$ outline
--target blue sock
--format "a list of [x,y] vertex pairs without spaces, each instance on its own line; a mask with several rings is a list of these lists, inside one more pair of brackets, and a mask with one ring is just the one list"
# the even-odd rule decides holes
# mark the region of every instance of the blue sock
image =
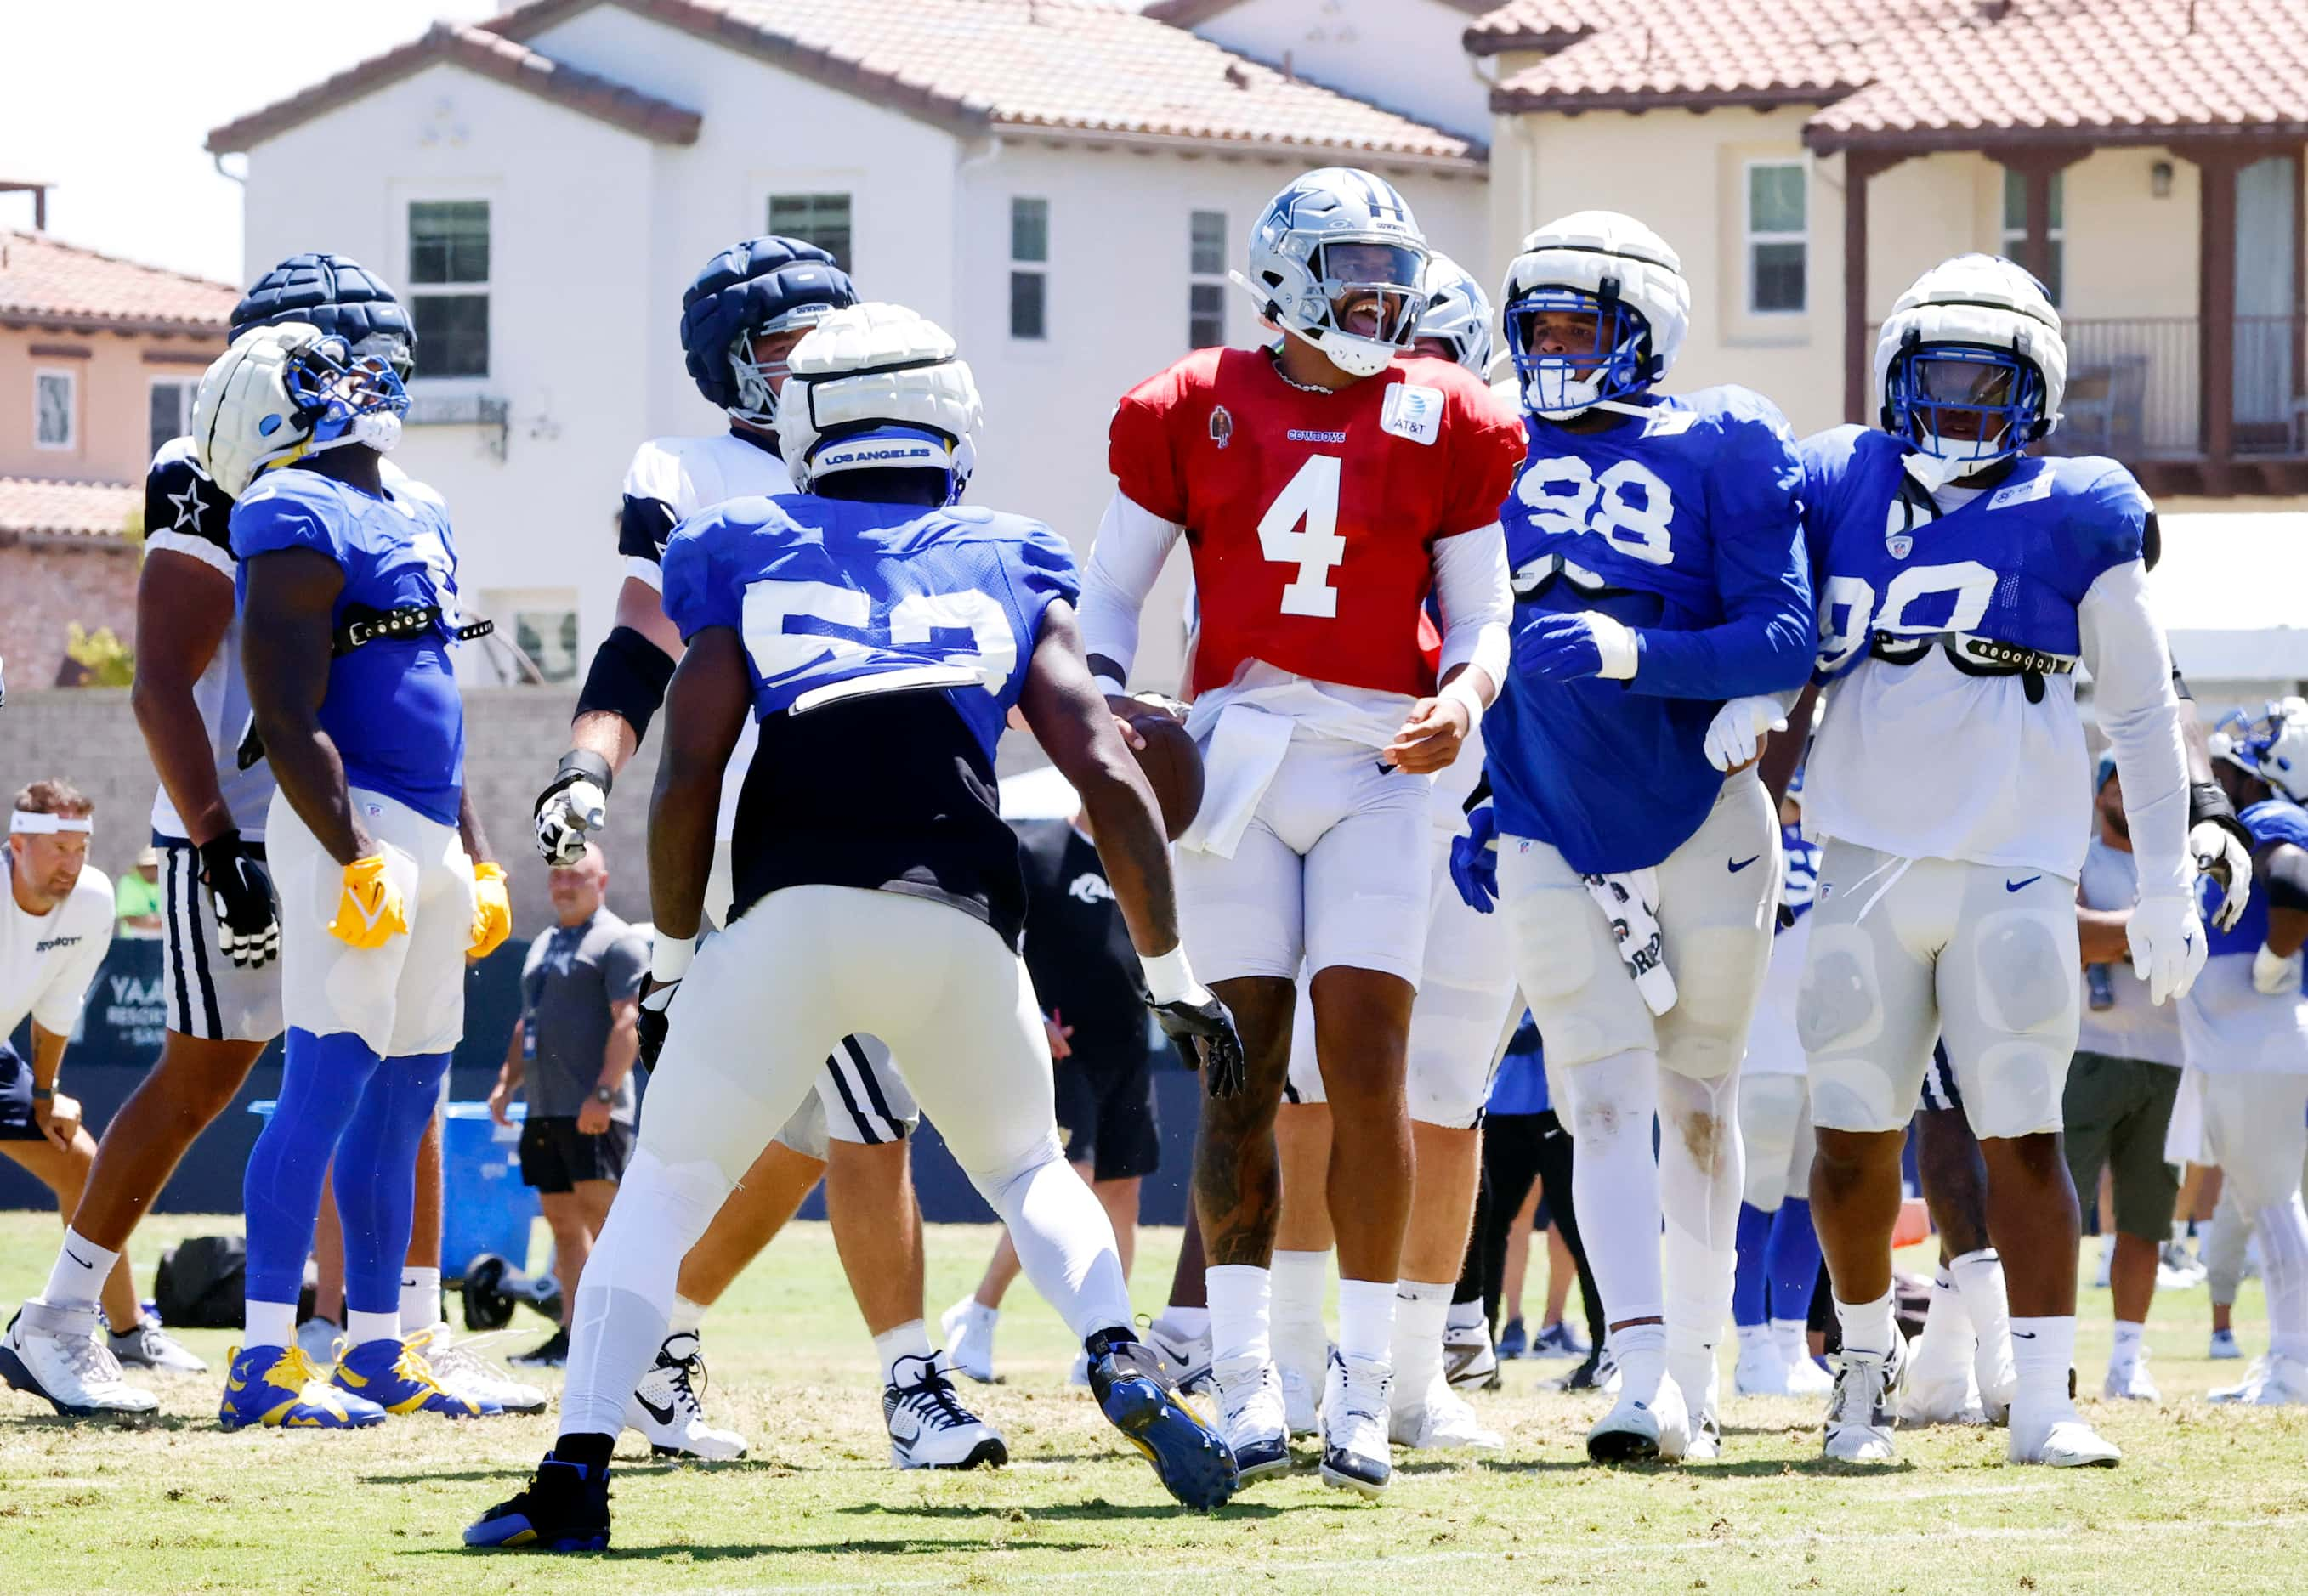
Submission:
[[298,1299],[305,1264],[312,1247],[321,1189],[330,1162],[379,1061],[359,1037],[346,1032],[317,1036],[301,1028],[290,1028],[286,1038],[282,1083],[276,1108],[249,1154],[243,1183],[247,1250],[245,1294],[250,1301],[294,1304]]
[[1812,1218],[1812,1206],[1805,1200],[1789,1197],[1778,1209],[1770,1230],[1768,1257],[1771,1316],[1778,1320],[1807,1320],[1821,1263],[1821,1248]]
[[1735,1234],[1736,1265],[1732,1308],[1735,1324],[1744,1326],[1767,1324],[1765,1248],[1773,1227],[1773,1215],[1743,1202],[1740,1208]]
[[338,1146],[333,1185],[343,1225],[347,1309],[366,1313],[398,1314],[401,1273],[409,1240],[415,1194],[415,1160],[419,1143],[438,1099],[439,1085],[451,1057],[445,1053],[387,1058],[373,1072]]

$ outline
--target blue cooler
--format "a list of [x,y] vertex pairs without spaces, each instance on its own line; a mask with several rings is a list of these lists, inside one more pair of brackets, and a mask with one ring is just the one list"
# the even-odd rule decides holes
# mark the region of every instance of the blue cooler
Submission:
[[[518,1148],[526,1104],[516,1102],[509,1106],[510,1126],[499,1126],[490,1118],[486,1102],[447,1103],[443,1126],[444,1203],[443,1274],[444,1283],[461,1283],[467,1266],[480,1254],[496,1254],[516,1271],[527,1270],[532,1223],[540,1213],[536,1193],[521,1180]],[[275,1099],[252,1102],[249,1112],[268,1120],[276,1107]]]

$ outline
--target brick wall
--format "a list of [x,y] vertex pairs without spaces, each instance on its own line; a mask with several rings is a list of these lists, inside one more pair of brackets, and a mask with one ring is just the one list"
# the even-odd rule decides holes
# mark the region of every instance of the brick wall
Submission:
[[69,623],[76,622],[91,633],[107,626],[133,646],[138,561],[131,545],[117,539],[90,539],[86,546],[55,543],[0,545],[0,654],[12,693],[52,686],[65,656]]

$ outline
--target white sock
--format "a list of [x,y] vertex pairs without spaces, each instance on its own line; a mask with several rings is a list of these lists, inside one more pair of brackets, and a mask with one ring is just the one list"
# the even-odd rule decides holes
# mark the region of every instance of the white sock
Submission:
[[2076,1333],[2076,1318],[2071,1316],[2015,1318],[2009,1321],[2016,1383],[2011,1401],[2013,1429],[2019,1430],[2030,1422],[2042,1422],[2041,1415],[2066,1409],[2070,1403],[2068,1386]]
[[1296,1338],[1302,1343],[1311,1343],[1318,1357],[1327,1337],[1322,1316],[1331,1256],[1328,1252],[1275,1250],[1270,1270],[1273,1333],[1278,1341]]
[[1631,1394],[1649,1402],[1666,1376],[1666,1336],[1663,1324],[1654,1323],[1623,1326],[1607,1332],[1608,1348],[1621,1373],[1622,1400]]
[[1167,1329],[1191,1341],[1210,1334],[1211,1326],[1210,1310],[1206,1305],[1194,1307],[1172,1304],[1166,1306],[1160,1317]]
[[346,1334],[348,1348],[357,1348],[372,1342],[384,1340],[399,1342],[402,1337],[400,1316],[398,1311],[375,1313],[352,1309],[348,1307]]
[[1446,1334],[1453,1334],[1479,1329],[1485,1332],[1485,1340],[1488,1339],[1488,1323],[1483,1301],[1478,1298],[1470,1301],[1451,1303],[1446,1317]]
[[1888,1290],[1874,1301],[1854,1304],[1836,1299],[1834,1304],[1842,1336],[1844,1356],[1879,1360],[1889,1359],[1899,1334],[1895,1320],[1893,1292]]
[[1270,1330],[1271,1272],[1257,1266],[1211,1266],[1206,1272],[1213,1361],[1222,1363],[1242,1361],[1263,1366],[1272,1361]]
[[1992,1247],[1953,1258],[1948,1266],[1969,1317],[1976,1337],[1975,1355],[1976,1377],[1984,1402],[1992,1409],[2012,1400],[2015,1362],[2006,1284],[1998,1253]]
[[2144,1325],[2138,1322],[2116,1320],[2114,1325],[2114,1342],[2109,1362],[2111,1370],[2135,1365],[2144,1347]]
[[440,1268],[404,1266],[401,1274],[399,1307],[400,1320],[403,1334],[411,1334],[443,1322]]
[[2189,1222],[2183,1218],[2175,1218],[2171,1224],[2171,1240],[2176,1244],[2184,1243],[2188,1234]]
[[924,1321],[917,1318],[892,1328],[873,1338],[875,1352],[881,1362],[885,1386],[897,1385],[897,1363],[901,1359],[929,1359],[933,1353]]
[[99,1302],[103,1287],[120,1254],[96,1245],[69,1227],[40,1300],[57,1307],[94,1307]]
[[1777,1343],[1773,1328],[1769,1323],[1751,1325],[1740,1325],[1735,1326],[1736,1336],[1743,1352],[1759,1345],[1768,1345],[1777,1349]]
[[275,1303],[246,1300],[244,1309],[244,1330],[241,1344],[244,1351],[255,1348],[285,1347],[294,1344],[297,1302]]
[[[1396,1283],[1340,1279],[1339,1348],[1342,1356],[1391,1364],[1396,1309]],[[1434,1326],[1437,1366],[1439,1362],[1440,1317],[1438,1313]],[[1442,1289],[1442,1305],[1446,1311],[1450,1286]]]
[[1917,1377],[1937,1380],[1958,1377],[1962,1369],[1973,1360],[1976,1339],[1968,1307],[1948,1266],[1943,1265],[1936,1271],[1923,1329],[1911,1348],[1912,1366]]
[[1442,1339],[1455,1283],[1405,1281],[1396,1283],[1391,1348],[1398,1403],[1423,1404],[1428,1388],[1442,1375],[1443,1351]]
[[698,1333],[702,1328],[702,1321],[709,1310],[709,1305],[700,1303],[676,1293],[673,1299],[667,1323],[667,1333]]
[[1785,1360],[1791,1366],[1808,1361],[1811,1356],[1808,1339],[1808,1324],[1806,1320],[1788,1319],[1775,1319],[1770,1322],[1771,1335]]
[[1735,1251],[1705,1249],[1672,1221],[1666,1228],[1664,1246],[1667,1297],[1666,1316],[1667,1369],[1694,1412],[1701,1411],[1716,1398],[1719,1375],[1717,1355],[1722,1326],[1727,1322],[1736,1264]]
[[2286,1203],[2262,1206],[2255,1216],[2255,1228],[2262,1248],[2270,1356],[2308,1361],[2308,1211],[2304,1211],[2303,1199],[2296,1191]]

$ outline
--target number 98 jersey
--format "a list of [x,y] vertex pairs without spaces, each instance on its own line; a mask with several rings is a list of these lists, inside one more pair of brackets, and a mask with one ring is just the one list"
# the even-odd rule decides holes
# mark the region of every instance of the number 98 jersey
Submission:
[[1437,540],[1494,526],[1522,450],[1520,426],[1487,388],[1454,364],[1427,357],[1399,358],[1383,372],[1334,392],[1313,392],[1284,381],[1267,350],[1201,349],[1125,394],[1111,423],[1109,460],[1121,493],[1150,514],[1186,528],[1201,614],[1190,692],[1223,687],[1253,658],[1302,678],[1415,697],[1434,691],[1434,677],[1417,644],[1420,611],[1434,583],[1433,546]]

